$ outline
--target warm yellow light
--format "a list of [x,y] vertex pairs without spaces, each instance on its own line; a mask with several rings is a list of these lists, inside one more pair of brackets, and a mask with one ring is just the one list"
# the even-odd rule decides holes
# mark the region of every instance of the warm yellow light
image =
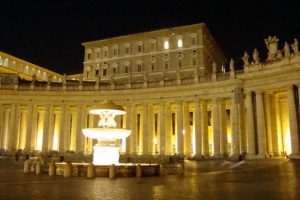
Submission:
[[185,134],[185,130],[182,130],[182,134],[184,135]]
[[164,49],[169,49],[169,41],[164,41]]
[[288,156],[289,155],[290,155],[292,151],[291,150],[291,139],[289,126],[286,130],[285,135],[285,141],[284,146],[285,144],[285,150]]
[[108,165],[115,164],[115,165],[119,164],[119,148],[114,146],[105,146],[95,145],[94,148],[93,164],[96,165]]
[[53,142],[52,149],[53,150],[58,150],[58,135],[56,131],[54,134]]
[[229,143],[233,142],[232,141],[231,134],[228,134],[227,137],[228,144]]
[[178,45],[179,48],[183,47],[183,43],[182,39],[178,39],[178,43],[177,41]]
[[157,142],[157,140],[156,136],[153,140],[153,142],[156,146]]
[[37,150],[41,150],[40,151],[42,150],[43,136],[43,129],[39,129],[41,130],[38,130],[37,143]]

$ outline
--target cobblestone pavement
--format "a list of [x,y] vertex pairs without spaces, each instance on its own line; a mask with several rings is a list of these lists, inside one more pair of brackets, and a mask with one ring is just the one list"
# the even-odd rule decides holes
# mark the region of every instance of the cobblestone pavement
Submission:
[[97,199],[105,200],[112,199],[133,200],[164,199],[168,200],[185,199],[210,200],[210,199],[227,200],[256,200],[260,199],[265,200],[300,200],[300,161],[291,161],[284,159],[267,159],[269,160],[245,161],[238,162],[220,161],[204,161],[200,162],[190,161],[186,161],[185,166],[185,176],[173,176],[139,178],[120,178],[114,179],[102,178],[88,179],[80,177],[64,178],[60,176],[50,177],[46,174],[39,175],[23,173],[23,163],[6,160],[0,160],[0,200],[20,199],[25,200],[58,200],[62,199],[67,200],[92,200]]

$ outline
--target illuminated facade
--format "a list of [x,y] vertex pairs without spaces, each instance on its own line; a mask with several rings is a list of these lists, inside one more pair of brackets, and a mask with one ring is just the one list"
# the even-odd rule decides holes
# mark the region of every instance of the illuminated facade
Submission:
[[127,112],[123,117],[116,117],[117,127],[132,129],[132,133],[126,140],[120,141],[121,151],[130,154],[183,154],[187,156],[206,156],[221,157],[225,155],[237,156],[246,152],[249,159],[288,154],[293,158],[299,157],[299,129],[300,57],[298,49],[298,42],[296,38],[291,45],[285,44],[282,51],[278,49],[278,38],[270,37],[265,40],[268,50],[268,58],[259,60],[258,50],[254,50],[252,55],[244,54],[242,70],[235,70],[234,61],[230,59],[229,66],[225,66],[227,62],[217,44],[204,24],[191,25],[136,34],[83,43],[85,50],[82,74],[63,76],[40,67],[38,73],[33,65],[9,55],[1,53],[0,120],[0,148],[12,151],[23,149],[29,151],[38,150],[45,152],[56,150],[62,153],[68,151],[91,153],[95,141],[84,137],[82,133],[83,128],[97,127],[98,118],[88,113],[91,107],[107,99],[123,106]]

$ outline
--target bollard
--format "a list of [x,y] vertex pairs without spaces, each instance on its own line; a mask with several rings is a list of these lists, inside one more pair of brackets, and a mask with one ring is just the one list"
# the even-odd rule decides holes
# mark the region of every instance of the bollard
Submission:
[[142,168],[140,164],[137,164],[136,167],[136,177],[142,177]]
[[109,178],[115,178],[117,173],[116,172],[116,167],[113,163],[109,168]]
[[41,174],[42,170],[42,168],[40,160],[37,160],[36,163],[36,174],[39,175]]
[[24,165],[24,173],[29,173],[30,171],[30,164],[31,164],[29,160],[25,160]]
[[94,165],[93,164],[89,164],[87,168],[87,178],[94,178],[95,176],[95,172]]
[[49,176],[55,176],[55,162],[53,161],[52,160],[49,164]]
[[181,163],[178,169],[178,175],[180,176],[184,175],[184,163]]
[[164,163],[160,164],[160,167],[159,172],[160,176],[162,176],[166,175],[165,165],[163,164]]
[[67,162],[65,165],[64,169],[64,173],[63,176],[66,177],[71,177],[72,173],[72,166],[70,162]]

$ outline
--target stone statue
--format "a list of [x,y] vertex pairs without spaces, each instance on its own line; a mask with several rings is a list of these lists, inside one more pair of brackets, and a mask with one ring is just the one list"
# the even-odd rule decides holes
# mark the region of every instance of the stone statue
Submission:
[[269,50],[268,52],[268,56],[267,61],[274,60],[276,58],[278,51],[278,43],[279,39],[275,36],[273,37],[269,36],[268,39],[265,39],[265,43],[268,50]]
[[277,57],[275,58],[280,59],[284,58],[283,57],[282,52],[281,50],[278,50]]
[[258,50],[256,49],[254,49],[252,57],[253,57],[254,64],[259,64],[260,60]]
[[284,57],[286,58],[290,57],[290,51],[289,46],[287,42],[285,42],[283,52],[284,50]]
[[295,56],[299,55],[298,41],[295,37],[294,42],[295,43],[291,45]]
[[247,52],[245,52],[242,58],[242,59],[244,63],[244,67],[249,65],[249,56]]
[[235,71],[234,66],[234,60],[231,58],[229,65],[230,66],[230,70],[231,72]]
[[217,70],[216,62],[214,61],[212,65],[212,73],[215,74],[216,74]]

